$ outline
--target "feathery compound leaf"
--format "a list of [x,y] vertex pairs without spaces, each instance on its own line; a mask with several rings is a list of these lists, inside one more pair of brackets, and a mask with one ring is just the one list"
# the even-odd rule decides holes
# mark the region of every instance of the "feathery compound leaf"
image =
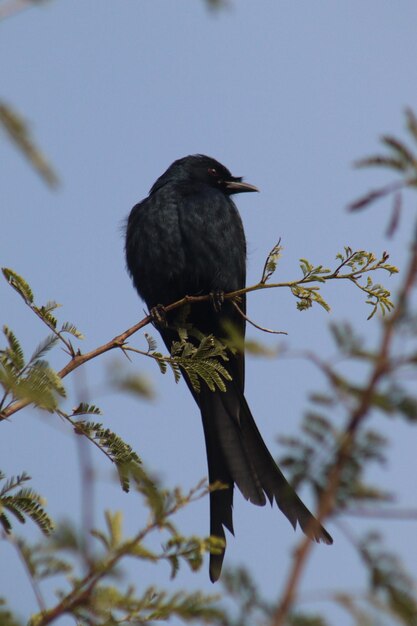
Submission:
[[205,382],[211,391],[215,391],[217,387],[221,392],[226,392],[226,386],[224,381],[230,381],[232,379],[229,373],[225,368],[218,360],[213,358],[207,359],[197,359],[191,358],[189,359],[180,359],[178,362],[186,372],[194,389],[198,392],[200,391],[200,385],[199,378]]
[[16,478],[13,477],[6,482],[0,494],[0,523],[6,533],[10,533],[12,528],[9,518],[6,515],[6,511],[14,516],[19,522],[25,523],[27,516],[46,534],[50,533],[54,526],[51,519],[43,508],[44,502],[43,498],[30,488],[21,488],[14,494],[9,493],[15,490],[18,486],[25,482],[31,477],[24,473]]
[[175,616],[180,618],[185,621],[189,621],[199,619],[213,622],[216,620],[221,623],[224,623],[225,617],[221,611],[214,604],[215,598],[208,596],[204,596],[199,592],[192,593],[178,592],[170,596],[163,592],[156,592],[156,590],[152,590],[152,596],[150,596],[148,605],[146,609],[151,612],[146,616],[146,621],[166,620]]
[[54,525],[51,519],[43,508],[44,500],[35,492],[31,489],[25,488],[20,490],[13,496],[9,496],[1,500],[2,505],[17,517],[19,521],[24,522],[24,515],[29,516],[32,520],[40,529],[44,534],[48,534],[53,530]]
[[200,392],[201,388],[201,386],[199,376],[197,372],[196,373],[192,367],[187,368],[185,367],[183,368],[186,372],[189,380],[193,389],[198,393]]
[[265,284],[274,273],[276,270],[279,258],[280,258],[282,250],[281,244],[281,238],[269,253],[265,263],[260,283]]
[[149,352],[153,352],[157,350],[157,343],[155,339],[150,335],[147,333],[144,334],[146,340],[148,344],[148,350]]
[[181,378],[181,370],[179,364],[175,363],[176,362],[169,361],[169,363],[168,363],[174,375],[175,382],[178,383]]
[[23,368],[25,364],[24,354],[19,342],[13,332],[5,325],[3,327],[3,332],[8,342],[9,347],[4,350],[0,350],[0,355],[6,358],[6,363],[12,366],[15,371],[20,372]]
[[28,160],[37,172],[50,187],[55,188],[59,183],[58,177],[40,150],[35,144],[30,134],[29,129],[26,123],[19,114],[8,105],[0,101],[0,124],[17,147]]
[[360,554],[369,572],[369,586],[373,594],[378,594],[378,599],[386,602],[385,615],[388,608],[403,624],[412,625],[417,624],[417,603],[415,597],[414,584],[412,578],[405,570],[397,556],[384,550],[381,544],[381,538],[374,532],[367,535],[359,545]]
[[373,155],[375,156],[366,157],[355,162],[354,166],[358,168],[373,167],[386,167],[392,169],[400,171],[405,171],[406,167],[403,161],[397,158],[383,156],[377,155]]
[[69,322],[65,322],[62,326],[60,332],[68,333],[72,335],[81,340],[84,339],[84,335],[75,327],[75,325]]
[[307,260],[303,258],[301,258],[300,261],[300,267],[304,276],[311,273],[313,269],[313,265]]
[[37,347],[32,355],[30,359],[29,364],[31,364],[40,359],[50,350],[54,347],[59,340],[58,336],[51,334],[42,341]]
[[322,297],[317,287],[302,287],[298,285],[294,285],[291,287],[291,291],[298,300],[296,304],[298,310],[303,311],[308,309],[312,307],[313,303],[317,303],[328,312],[330,311],[330,307],[326,301]]
[[66,397],[66,391],[63,385],[62,379],[58,375],[45,361],[39,360],[31,366],[25,382],[31,385],[36,396],[39,392],[39,397],[36,403],[40,406],[42,406],[42,393],[49,394],[52,399],[52,404],[47,399],[45,407],[50,405],[53,409],[57,404],[55,396]]
[[12,526],[10,521],[9,519],[4,512],[0,512],[0,525],[3,529],[6,534],[10,534],[12,530]]
[[90,405],[87,403],[80,403],[77,408],[74,409],[72,414],[75,416],[92,414],[97,415],[101,415],[101,411],[100,408],[94,405]]
[[178,379],[178,367],[185,371],[194,390],[198,392],[201,390],[200,378],[206,383],[210,390],[214,391],[216,388],[222,391],[226,391],[225,380],[231,380],[231,376],[221,362],[221,360],[228,360],[227,351],[227,347],[212,335],[205,336],[200,334],[200,342],[197,346],[190,342],[174,342],[171,347],[171,359],[167,358],[165,359],[171,366],[174,372],[174,376]]
[[406,113],[407,127],[409,131],[413,136],[416,141],[417,141],[417,118],[413,111],[410,108],[406,109]]
[[32,290],[26,281],[22,277],[12,270],[8,268],[2,268],[3,275],[11,286],[18,292],[27,304],[32,304],[34,299]]
[[130,487],[130,475],[135,466],[139,466],[141,462],[139,457],[128,444],[123,441],[120,437],[99,423],[82,420],[76,422],[74,427],[77,434],[84,435],[91,440],[115,463],[122,489],[127,492]]
[[54,370],[53,371],[45,361],[39,360],[30,365],[24,377],[13,377],[11,372],[5,369],[0,371],[0,381],[7,391],[13,394],[14,398],[23,400],[32,403],[41,408],[52,411],[58,407],[58,397],[66,397],[66,392],[62,380]]
[[60,305],[54,302],[48,302],[47,304],[40,307],[34,306],[33,309],[39,316],[51,329],[56,330],[57,324],[57,319],[53,316],[51,312],[60,306]]
[[415,165],[415,157],[411,151],[401,142],[395,138],[391,136],[382,136],[382,143],[392,150],[396,154],[398,159],[404,163],[405,167],[409,167]]
[[165,374],[167,370],[167,358],[163,356],[163,354],[159,352],[155,352],[151,353],[160,370],[161,374]]
[[[22,474],[16,477],[12,477],[6,481],[0,492],[0,498],[6,495],[10,491],[15,489],[24,483],[30,480],[31,478],[26,472],[22,472]],[[1,471],[0,476],[0,480],[4,480],[5,475]]]

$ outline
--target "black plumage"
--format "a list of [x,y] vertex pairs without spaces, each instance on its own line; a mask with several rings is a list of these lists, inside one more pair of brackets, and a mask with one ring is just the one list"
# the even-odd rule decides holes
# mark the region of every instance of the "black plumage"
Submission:
[[[133,207],[128,220],[126,235],[126,255],[127,265],[137,291],[151,310],[158,305],[167,305],[187,295],[217,294],[242,289],[245,285],[246,263],[246,242],[241,220],[231,194],[256,191],[255,187],[243,182],[217,161],[204,155],[193,155],[175,161],[153,185],[148,197]],[[307,509],[283,475],[270,454],[258,430],[244,396],[244,353],[230,354],[225,365],[233,380],[226,383],[226,392],[212,391],[203,383],[200,393],[196,393],[185,375],[186,381],[201,412],[206,444],[210,484],[218,480],[229,485],[228,489],[213,491],[210,495],[210,534],[225,539],[224,526],[233,533],[232,509],[234,483],[239,488],[245,498],[258,505],[264,505],[267,497],[272,504],[273,499],[295,528],[298,522],[303,531],[316,541],[331,544],[332,538]],[[213,334],[221,339],[224,335],[224,320],[232,323],[244,337],[245,321],[228,299],[218,311],[211,301],[193,304],[187,321],[204,334]],[[159,330],[168,349],[179,338],[174,328],[178,310],[167,315],[167,326],[160,326]],[[220,575],[224,552],[210,557],[210,579],[215,582]],[[245,298],[240,305],[245,310]]]

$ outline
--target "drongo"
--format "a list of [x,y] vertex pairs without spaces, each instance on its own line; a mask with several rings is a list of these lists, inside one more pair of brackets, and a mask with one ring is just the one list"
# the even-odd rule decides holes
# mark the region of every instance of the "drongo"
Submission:
[[[128,269],[138,292],[151,312],[187,296],[212,294],[212,299],[192,304],[186,322],[205,335],[211,334],[220,339],[225,338],[225,321],[233,325],[243,337],[245,332],[245,319],[227,298],[220,306],[221,294],[244,288],[246,271],[246,242],[241,219],[232,198],[233,194],[258,191],[255,187],[232,175],[227,168],[214,159],[203,155],[192,155],[177,160],[159,177],[150,190],[149,196],[134,206],[128,219],[126,234],[126,257]],[[229,349],[227,361],[222,362],[233,380],[225,382],[227,391],[211,391],[204,382],[199,392],[195,392],[185,372],[184,377],[201,412],[207,452],[209,483],[219,481],[228,487],[210,492],[210,534],[225,540],[224,526],[233,534],[232,506],[235,483],[246,499],[257,505],[275,502],[294,527],[299,524],[304,533],[317,542],[332,543],[332,538],[313,516],[284,477],[264,443],[244,396],[244,353]],[[178,309],[167,314],[163,324],[158,324],[159,331],[168,349],[179,338],[175,328]],[[210,577],[213,582],[219,578],[225,550],[218,554],[210,554]],[[245,311],[245,296],[240,301],[240,308]]]

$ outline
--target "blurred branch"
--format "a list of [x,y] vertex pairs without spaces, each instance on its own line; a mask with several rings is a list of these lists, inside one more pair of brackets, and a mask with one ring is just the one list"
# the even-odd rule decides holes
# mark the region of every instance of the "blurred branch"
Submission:
[[228,0],[205,0],[206,3],[211,10],[219,10],[225,8],[231,4]]
[[0,6],[0,20],[7,19],[5,18],[11,17],[35,5],[41,4],[45,0],[5,0]]
[[57,175],[40,150],[35,144],[30,134],[27,124],[11,107],[0,101],[0,124],[3,128],[11,140],[27,159],[33,167],[48,185],[52,188],[58,187],[59,182]]
[[24,568],[31,586],[37,602],[38,606],[41,611],[46,611],[46,603],[39,585],[32,575],[31,571],[31,567],[24,550],[20,542],[12,535],[7,535],[3,532],[3,539],[7,540],[15,549],[18,555],[19,559],[22,564]]
[[[210,550],[214,543],[210,539],[186,538],[179,535],[171,519],[180,510],[206,496],[208,491],[204,480],[184,495],[178,488],[170,494],[167,490],[162,491],[150,480],[143,470],[138,470],[137,487],[147,501],[151,516],[147,524],[132,537],[124,538],[122,531],[122,518],[120,513],[105,513],[108,530],[107,535],[101,531],[93,530],[91,534],[105,546],[106,550],[103,556],[90,563],[83,576],[71,578],[72,589],[65,593],[60,593],[57,603],[50,608],[43,608],[30,622],[37,626],[45,626],[54,622],[64,615],[71,615],[78,620],[91,614],[95,619],[91,621],[87,618],[85,623],[97,624],[96,617],[107,617],[102,623],[148,623],[156,619],[162,619],[165,611],[168,616],[175,613],[174,607],[167,602],[167,594],[158,594],[156,588],[151,589],[153,593],[145,592],[146,601],[135,598],[133,586],[124,597],[120,591],[117,597],[118,603],[111,603],[111,588],[105,588],[110,600],[109,606],[102,602],[103,597],[100,593],[100,583],[113,575],[118,564],[128,556],[150,562],[168,561],[173,569],[172,575],[176,574],[180,559],[188,563],[192,569],[199,569],[202,563],[202,555]],[[210,616],[212,620],[221,618],[221,611],[212,605],[215,597],[192,594],[179,593],[173,596],[171,600],[182,601],[177,610],[182,609],[183,616],[195,612],[196,617]],[[161,552],[153,552],[144,546],[144,542],[153,532],[166,530],[172,538],[162,545]],[[126,613],[125,618],[116,622],[114,615],[116,610],[121,614]]]
[[374,510],[362,507],[355,508],[349,508],[343,511],[344,515],[365,518],[370,518],[384,520],[390,520],[409,521],[417,519],[417,509],[387,509],[375,508]]
[[[327,485],[320,498],[317,518],[320,523],[332,513],[336,494],[340,482],[343,469],[348,460],[358,429],[367,416],[373,404],[372,399],[379,383],[390,370],[390,352],[394,336],[395,327],[405,313],[408,298],[417,276],[417,227],[416,227],[408,269],[399,294],[396,307],[392,315],[385,321],[379,349],[368,382],[361,395],[356,407],[352,411],[339,448],[336,453],[335,460],[329,474]],[[308,556],[313,546],[312,542],[306,537],[301,541],[297,550],[294,555],[293,562],[279,603],[271,624],[275,626],[283,626],[293,605],[299,583],[306,564]],[[333,375],[328,367],[325,372],[332,383]]]

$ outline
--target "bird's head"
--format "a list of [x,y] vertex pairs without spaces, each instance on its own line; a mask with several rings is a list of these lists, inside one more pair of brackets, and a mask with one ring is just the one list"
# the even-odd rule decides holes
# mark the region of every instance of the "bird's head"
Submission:
[[160,188],[168,182],[191,183],[202,183],[218,189],[227,195],[238,193],[259,191],[256,187],[248,183],[242,181],[242,177],[234,177],[226,167],[216,160],[210,157],[203,155],[190,155],[174,161],[162,176],[154,183],[150,193],[152,193]]

